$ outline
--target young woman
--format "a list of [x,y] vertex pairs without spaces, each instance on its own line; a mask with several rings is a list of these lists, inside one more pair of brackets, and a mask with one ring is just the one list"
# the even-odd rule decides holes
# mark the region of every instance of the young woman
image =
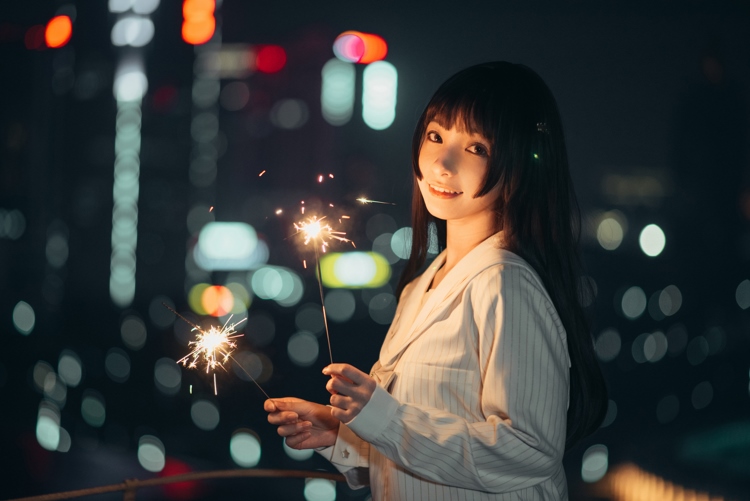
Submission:
[[[268,418],[292,448],[316,448],[345,475],[351,487],[370,484],[374,499],[485,500],[566,500],[567,486],[561,459],[566,448],[598,428],[606,408],[606,388],[596,360],[586,317],[579,301],[581,293],[577,245],[580,217],[569,173],[561,121],[553,95],[538,75],[525,66],[503,62],[475,65],[452,76],[436,91],[417,124],[412,145],[414,188],[412,211],[413,240],[411,254],[399,284],[399,305],[376,364],[368,375],[347,364],[332,364],[323,370],[329,379],[330,407],[289,397],[265,401]],[[443,250],[423,272],[430,239],[436,236]]]

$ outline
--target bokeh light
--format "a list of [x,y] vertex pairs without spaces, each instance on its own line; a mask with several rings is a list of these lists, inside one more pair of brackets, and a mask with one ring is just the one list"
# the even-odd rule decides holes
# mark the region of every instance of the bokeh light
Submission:
[[398,79],[396,67],[385,61],[377,61],[367,66],[363,73],[362,116],[366,125],[375,130],[383,130],[389,127],[394,122],[396,115],[397,89]]
[[353,65],[334,58],[325,63],[322,70],[321,99],[321,111],[324,119],[331,125],[340,126],[349,122],[353,114],[355,95],[355,83],[356,73]]
[[58,372],[67,386],[73,388],[79,385],[83,375],[83,371],[81,361],[77,354],[70,350],[63,350],[60,355],[58,362]]
[[265,266],[249,274],[249,281],[253,292],[256,296],[262,299],[272,299],[282,306],[288,307],[296,305],[302,297],[304,292],[303,284],[299,276],[293,271],[283,267],[271,266]]
[[148,44],[152,39],[154,35],[155,29],[153,22],[148,17],[134,16],[125,16],[118,20],[114,25],[111,32],[111,41],[114,46],[123,46],[142,47]]
[[218,408],[215,403],[207,400],[195,400],[191,406],[191,417],[194,424],[199,428],[206,431],[214,430],[218,425],[220,421],[220,413]]
[[162,471],[165,465],[166,459],[165,449],[163,443],[156,437],[152,435],[142,435],[139,440],[137,455],[138,460],[141,466],[148,471],[156,473]]
[[245,107],[249,100],[250,96],[249,88],[245,82],[234,82],[227,83],[221,91],[220,98],[220,103],[223,108],[229,111],[238,111]]
[[602,428],[606,427],[612,424],[616,420],[618,412],[618,408],[616,402],[610,399],[608,402],[607,411],[601,425]]
[[273,372],[273,365],[271,360],[263,353],[255,353],[247,351],[242,351],[233,354],[232,368],[237,376],[244,381],[251,382],[254,380],[260,384],[270,379]]
[[640,317],[645,311],[647,304],[647,300],[644,290],[637,286],[634,286],[627,289],[622,296],[620,307],[623,314],[629,319],[634,320]]
[[617,211],[605,212],[600,218],[596,230],[596,237],[601,247],[607,250],[615,250],[620,246],[623,240],[627,226],[625,217],[621,212]]
[[36,426],[36,438],[39,444],[44,448],[51,451],[57,450],[60,442],[60,411],[52,402],[42,401],[39,407]]
[[688,343],[686,351],[686,355],[689,363],[694,366],[698,365],[705,361],[709,353],[709,348],[707,340],[702,336],[697,336]]
[[33,331],[36,321],[36,316],[32,307],[24,301],[19,301],[14,307],[12,315],[13,324],[18,332],[24,335],[28,335]]
[[105,398],[98,392],[94,390],[89,389],[84,391],[81,406],[81,414],[85,422],[89,424],[90,426],[98,428],[104,425],[106,418]]
[[607,473],[608,465],[608,450],[606,446],[599,444],[590,447],[584,452],[582,462],[581,477],[584,482],[591,483],[596,482],[602,478]]
[[287,352],[292,362],[301,367],[308,367],[314,364],[317,359],[319,352],[319,342],[315,335],[306,331],[301,331],[292,335],[289,339],[287,345]]
[[272,124],[282,129],[291,130],[299,128],[307,123],[309,116],[309,112],[307,104],[303,101],[299,99],[283,99],[276,102],[270,110],[270,119]]
[[187,44],[198,45],[208,42],[213,37],[216,26],[216,21],[214,15],[216,0],[185,0],[183,3],[183,14],[182,37]]
[[412,239],[412,229],[409,227],[403,227],[394,232],[391,241],[391,248],[394,254],[401,259],[408,259],[411,251]]
[[674,285],[669,285],[662,290],[658,298],[658,304],[661,311],[665,316],[671,316],[676,314],[682,306],[682,294],[679,288]]
[[212,316],[217,317],[223,316],[233,311],[234,307],[234,296],[229,288],[218,285],[205,287],[201,295],[201,301],[202,309]]
[[602,361],[607,362],[616,358],[620,351],[621,347],[621,339],[619,333],[614,329],[606,329],[596,338],[595,345],[595,351],[598,358]]
[[355,31],[347,31],[342,33],[334,40],[333,51],[336,57],[346,62],[355,63],[368,64],[376,61],[380,61],[386,57],[388,49],[387,45],[384,39],[377,35]]
[[313,449],[296,449],[289,447],[286,443],[286,439],[282,439],[283,448],[286,455],[293,459],[297,461],[303,461],[308,459],[312,457],[314,453]]
[[713,387],[709,381],[703,381],[695,386],[691,394],[691,403],[696,410],[704,409],[710,404],[714,395]]
[[255,466],[259,463],[261,456],[261,445],[256,434],[249,430],[240,429],[234,432],[230,440],[230,454],[234,462],[239,466],[246,468],[251,468]]
[[123,383],[127,381],[130,375],[131,366],[130,359],[126,352],[116,347],[109,350],[105,358],[105,370],[108,376],[114,381],[119,383]]
[[70,17],[66,15],[60,15],[52,18],[46,26],[44,37],[47,46],[51,48],[58,48],[67,44],[72,35],[72,22]]
[[309,303],[299,307],[295,316],[295,324],[298,329],[316,334],[321,333],[324,329],[324,321],[321,306]]
[[737,287],[735,293],[735,299],[739,307],[744,310],[750,308],[750,280],[744,279]]
[[336,497],[336,489],[335,482],[331,480],[319,478],[305,479],[304,496],[306,501],[335,501]]
[[328,318],[336,322],[345,322],[349,320],[355,312],[356,306],[356,302],[353,292],[346,290],[339,289],[328,292],[325,296],[325,305]]
[[254,228],[246,223],[238,222],[208,222],[200,231],[198,242],[193,251],[193,256],[197,265],[206,271],[223,270],[247,270],[252,268],[255,263],[254,255],[258,242],[257,234]]
[[39,360],[35,365],[32,372],[32,376],[34,384],[36,390],[43,393],[46,379],[48,374],[53,373],[54,375],[54,370],[51,365],[44,361]]
[[[131,350],[140,350],[145,344],[147,337],[147,329],[142,319],[136,315],[128,315],[123,318],[120,328],[121,337],[124,344]],[[160,305],[161,308],[167,311],[164,307]]]
[[178,393],[181,386],[182,374],[180,366],[172,359],[165,357],[160,359],[155,363],[154,374],[154,381],[157,388],[163,393],[167,395],[174,395]]
[[662,229],[657,224],[648,224],[641,232],[639,238],[639,243],[642,250],[645,254],[651,257],[658,256],[664,250],[666,243],[666,238]]
[[264,45],[259,48],[256,53],[255,66],[257,70],[263,73],[276,73],[283,69],[286,63],[287,59],[286,51],[281,46],[275,45]]
[[390,293],[379,293],[369,301],[368,305],[370,317],[377,323],[383,325],[387,325],[391,323],[395,314],[397,303],[396,297]]
[[373,252],[352,251],[344,253],[328,253],[320,258],[321,275],[323,284],[330,288],[378,288],[387,283],[391,276],[391,267],[387,260],[380,254]]

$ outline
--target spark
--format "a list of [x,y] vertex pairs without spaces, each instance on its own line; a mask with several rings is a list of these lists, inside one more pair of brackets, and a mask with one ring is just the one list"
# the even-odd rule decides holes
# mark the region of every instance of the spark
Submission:
[[331,173],[329,173],[329,178],[333,179],[334,177],[335,176]]
[[[220,368],[226,371],[224,364],[231,360],[250,377],[255,384],[266,397],[270,398],[254,378],[232,355],[237,346],[235,339],[245,335],[236,331],[235,327],[246,321],[247,318],[230,324],[231,315],[222,327],[212,326],[206,330],[187,319],[167,304],[161,303],[167,308],[194,328],[191,330],[197,332],[195,340],[188,343],[189,347],[194,347],[192,351],[176,362],[190,369],[197,368],[199,364],[205,364],[206,373],[213,371],[214,395],[218,395],[216,380],[216,369]],[[192,384],[189,389],[192,395]]]
[[263,176],[266,172],[266,170],[264,170],[259,173],[259,177]]
[[280,208],[275,211],[275,214],[279,215],[282,214],[283,210]]
[[214,208],[214,206],[212,206],[209,208],[209,212],[212,212]]
[[373,200],[368,199],[364,197],[361,197],[356,199],[357,201],[362,203],[365,204],[373,204],[396,205],[395,203],[381,201]]
[[321,183],[322,183],[323,179],[323,175],[319,175],[318,178],[318,182]]
[[311,216],[305,220],[294,224],[295,229],[304,236],[304,245],[308,245],[312,240],[321,246],[322,251],[325,252],[332,238],[342,242],[351,242],[351,240],[344,237],[346,232],[336,231],[325,221],[325,216],[320,218],[316,216]]

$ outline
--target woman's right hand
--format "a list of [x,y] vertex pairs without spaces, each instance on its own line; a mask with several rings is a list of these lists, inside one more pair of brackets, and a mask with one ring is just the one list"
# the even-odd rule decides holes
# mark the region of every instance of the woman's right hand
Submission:
[[269,423],[278,426],[278,434],[286,439],[286,444],[290,447],[296,449],[306,449],[324,447],[335,445],[340,421],[333,417],[329,407],[292,397],[268,399],[264,403],[264,409],[269,413],[268,418]]

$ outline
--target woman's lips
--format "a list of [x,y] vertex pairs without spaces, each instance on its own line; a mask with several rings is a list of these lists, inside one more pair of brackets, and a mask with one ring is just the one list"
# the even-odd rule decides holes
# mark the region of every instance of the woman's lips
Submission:
[[[463,192],[452,192],[440,191],[434,187],[432,185],[428,184],[430,194],[436,198],[447,199],[451,199],[460,196]],[[445,189],[444,187],[440,189]]]

